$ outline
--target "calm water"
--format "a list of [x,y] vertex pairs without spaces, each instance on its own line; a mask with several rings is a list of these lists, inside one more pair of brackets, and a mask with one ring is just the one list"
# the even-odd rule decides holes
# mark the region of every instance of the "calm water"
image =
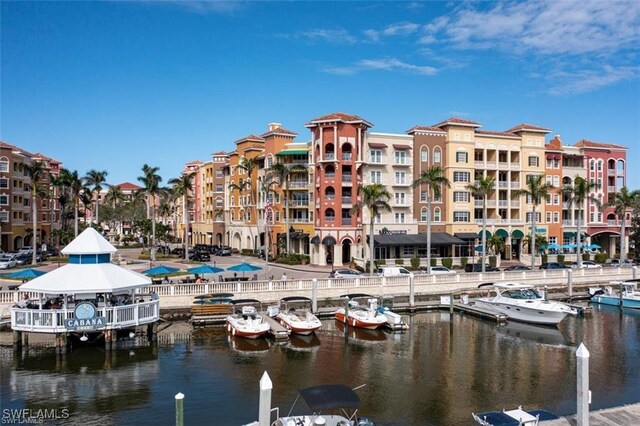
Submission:
[[[442,425],[469,424],[470,412],[513,407],[520,404],[530,408],[545,408],[560,415],[575,413],[575,348],[583,341],[591,353],[590,375],[594,409],[640,402],[640,311],[629,311],[621,315],[616,308],[600,309],[596,308],[590,318],[569,318],[562,323],[559,331],[514,323],[502,327],[471,317],[439,313],[419,314],[410,318],[410,331],[404,334],[351,330],[347,337],[334,321],[324,321],[324,329],[314,338],[295,338],[283,345],[265,341],[229,340],[222,328],[198,330],[189,341],[178,335],[162,339],[157,348],[132,345],[109,354],[97,348],[76,350],[62,358],[48,349],[34,349],[15,355],[9,347],[1,352],[1,408],[69,409],[71,417],[63,424],[171,424],[174,420],[174,394],[185,393],[185,420],[188,425],[237,425],[257,419],[259,379],[266,369],[274,384],[273,403],[286,413],[295,398],[295,388],[325,383],[367,384],[358,392],[364,403],[359,413],[374,418],[382,425]],[[296,412],[304,411],[304,403],[299,401]]]

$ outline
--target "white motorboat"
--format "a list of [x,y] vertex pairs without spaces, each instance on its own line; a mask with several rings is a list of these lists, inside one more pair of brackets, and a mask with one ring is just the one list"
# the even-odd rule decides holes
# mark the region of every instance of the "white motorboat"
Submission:
[[509,410],[485,412],[485,413],[472,414],[473,419],[479,424],[483,426],[500,426],[504,425],[533,426],[537,426],[540,421],[552,420],[559,419],[556,415],[545,410],[534,410],[524,411],[520,405],[517,409]]
[[270,306],[268,309],[268,315],[278,321],[283,326],[293,333],[303,335],[310,335],[322,327],[322,323],[311,311],[311,299],[299,296],[289,296],[281,299],[279,306]]
[[[635,279],[622,282],[618,281],[611,282],[609,286],[606,286],[604,290],[599,288],[589,288],[589,293],[591,297],[591,302],[608,305],[619,306],[630,308],[640,309],[640,290],[638,290],[637,285],[640,279]],[[614,291],[614,287],[618,287],[619,291]]]
[[233,336],[243,337],[251,339],[255,339],[264,335],[269,331],[271,327],[257,311],[253,304],[260,305],[259,300],[249,299],[244,299],[240,300],[235,300],[231,302],[234,306],[241,305],[246,305],[228,315],[226,319],[227,327],[227,331]]
[[576,315],[577,311],[568,305],[560,302],[551,302],[544,299],[533,286],[524,284],[506,282],[508,283],[492,283],[480,285],[478,288],[489,287],[489,296],[476,299],[475,306],[497,312],[506,315],[509,319],[514,320],[538,324],[552,325],[560,323],[567,315]]
[[[298,390],[299,394],[287,416],[280,417],[272,424],[275,426],[315,426],[319,425],[328,426],[375,426],[375,423],[370,419],[363,417],[358,417],[357,413],[361,403],[360,399],[354,390],[345,385],[333,384],[315,386]],[[304,400],[311,410],[313,414],[303,415],[293,415],[291,414],[300,396]]]
[[[384,326],[388,321],[387,317],[382,310],[378,308],[378,301],[374,296],[366,294],[356,293],[358,294],[349,294],[341,296],[341,298],[346,298],[348,307],[339,308],[335,313],[335,319],[340,322],[347,324],[354,327],[368,329],[375,329]],[[363,299],[366,304],[361,304],[356,299]]]

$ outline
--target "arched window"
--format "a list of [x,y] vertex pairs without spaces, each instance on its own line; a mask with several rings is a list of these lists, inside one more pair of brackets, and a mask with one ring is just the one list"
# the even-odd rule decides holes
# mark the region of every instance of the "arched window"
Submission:
[[433,163],[436,164],[441,162],[441,151],[440,147],[436,147],[434,148],[433,159]]
[[330,186],[325,189],[325,199],[330,200],[335,200],[335,189],[332,187]]
[[434,216],[433,221],[436,222],[440,222],[441,220],[441,211],[439,207],[436,207],[434,210]]
[[335,176],[335,169],[333,165],[332,164],[328,164],[325,168],[325,177],[328,178],[334,178]]
[[271,154],[270,153],[267,157],[266,162],[266,168],[271,168],[273,165],[273,158]]
[[421,149],[420,156],[421,154],[421,162],[427,163],[429,159],[429,151],[427,147],[423,146]]
[[7,157],[1,157],[0,160],[0,172],[9,172],[9,161]]
[[618,175],[624,174],[625,166],[624,160],[620,159],[617,162],[617,169]]
[[325,210],[325,221],[334,221],[335,219],[335,213],[333,209],[331,208],[329,208]]
[[421,210],[421,214],[420,219],[422,222],[426,222],[427,220],[427,208],[425,207],[424,206]]

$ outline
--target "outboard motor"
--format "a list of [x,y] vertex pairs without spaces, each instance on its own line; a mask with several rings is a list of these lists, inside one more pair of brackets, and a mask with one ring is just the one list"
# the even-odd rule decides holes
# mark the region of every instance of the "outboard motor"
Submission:
[[600,289],[602,288],[593,287],[589,287],[588,291],[590,299],[591,298],[593,298],[595,296],[604,294],[604,290]]

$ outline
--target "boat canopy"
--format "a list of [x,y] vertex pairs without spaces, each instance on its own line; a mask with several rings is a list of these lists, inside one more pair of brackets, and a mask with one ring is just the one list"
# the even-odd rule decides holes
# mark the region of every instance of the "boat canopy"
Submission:
[[302,296],[291,296],[289,297],[285,297],[280,300],[283,301],[288,302],[297,301],[301,301],[310,302],[312,301],[310,298]]
[[345,297],[350,299],[361,298],[373,298],[377,297],[369,294],[359,293],[351,293],[353,294],[349,294],[341,295],[340,298],[345,298]]
[[354,390],[345,385],[337,384],[330,385],[321,385],[297,390],[313,412],[318,413],[324,410],[328,410],[341,408],[346,409],[358,409],[361,404],[360,399]]
[[236,305],[239,304],[249,304],[249,303],[253,304],[255,303],[260,304],[262,303],[258,300],[254,299],[239,299],[237,300],[232,300],[231,303]]
[[518,290],[519,289],[528,289],[533,288],[533,286],[529,284],[515,283],[511,282],[508,282],[504,283],[487,283],[479,285],[478,288],[486,287],[491,286],[495,288],[504,289]]

